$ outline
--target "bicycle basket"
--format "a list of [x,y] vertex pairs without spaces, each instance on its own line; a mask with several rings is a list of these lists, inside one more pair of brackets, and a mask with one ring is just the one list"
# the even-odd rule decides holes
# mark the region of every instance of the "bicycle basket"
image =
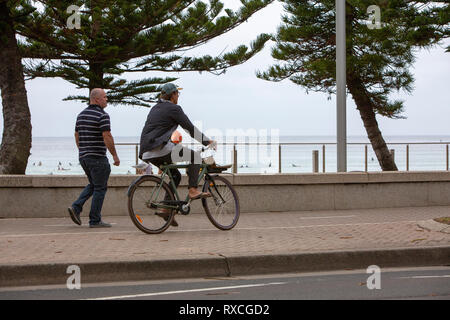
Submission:
[[214,163],[214,164],[208,166],[208,172],[213,173],[221,173],[227,170],[232,167],[231,163],[230,165],[218,166],[218,165]]
[[204,163],[208,164],[209,165],[215,165],[215,161],[213,157],[214,156],[210,156],[202,159]]

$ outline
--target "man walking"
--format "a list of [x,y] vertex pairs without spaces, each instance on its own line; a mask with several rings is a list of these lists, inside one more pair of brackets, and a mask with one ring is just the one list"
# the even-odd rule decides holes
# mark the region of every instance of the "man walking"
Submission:
[[70,216],[74,223],[81,225],[80,212],[81,214],[84,203],[92,196],[92,201],[89,216],[89,226],[92,228],[111,227],[111,225],[101,220],[101,211],[103,203],[107,190],[107,184],[111,170],[110,165],[106,156],[106,149],[108,149],[113,157],[115,166],[120,166],[120,161],[115,149],[114,139],[111,134],[110,121],[109,115],[104,110],[107,105],[107,97],[105,91],[99,88],[94,88],[90,94],[90,105],[79,114],[77,118],[75,130],[75,138],[76,144],[79,150],[79,160],[82,167],[88,178],[89,183],[84,189],[77,200],[68,209]]

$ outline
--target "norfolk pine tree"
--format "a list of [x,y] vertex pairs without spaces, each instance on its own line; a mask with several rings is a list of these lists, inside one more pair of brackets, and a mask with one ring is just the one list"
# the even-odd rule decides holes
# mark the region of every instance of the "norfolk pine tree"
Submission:
[[15,24],[19,22],[24,22],[33,8],[27,5],[26,1],[14,0],[0,0],[0,86],[2,101],[4,125],[0,150],[0,174],[24,174],[26,169],[31,147],[31,117],[29,109],[21,59],[18,48],[15,30]]
[[[348,0],[346,4],[347,88],[354,100],[379,163],[383,171],[394,171],[398,170],[384,140],[376,119],[376,115],[394,119],[403,118],[404,105],[403,101],[390,101],[389,94],[399,91],[412,92],[414,79],[409,70],[414,62],[414,56],[418,48],[430,48],[449,36],[449,1],[360,0]],[[330,95],[335,94],[336,78],[336,44],[335,21],[335,1],[282,0],[286,14],[282,17],[283,24],[279,27],[276,37],[276,46],[272,51],[272,57],[282,62],[271,67],[265,72],[257,72],[258,77],[266,80],[277,81],[288,79],[309,91],[324,92]],[[381,28],[369,28],[366,23],[369,18],[367,10],[370,5],[377,5],[381,10]]]
[[[222,35],[246,21],[256,12],[269,4],[274,0],[241,0],[243,6],[235,12],[225,8],[219,0],[211,0],[207,3],[194,0],[144,0],[140,1],[106,0],[75,1],[71,0],[40,0],[44,10],[34,13],[33,23],[19,26],[17,32],[28,40],[20,44],[21,56],[34,59],[27,61],[25,72],[29,79],[40,77],[60,77],[75,85],[80,89],[91,89],[98,87],[108,90],[108,100],[110,104],[135,105],[150,107],[155,100],[161,84],[174,81],[175,77],[150,77],[129,82],[119,76],[133,72],[169,72],[204,71],[220,74],[228,68],[245,62],[262,49],[271,36],[263,34],[251,43],[250,48],[242,45],[230,52],[214,57],[208,55],[199,57],[191,57],[187,55],[189,49],[195,48],[218,36]],[[67,8],[72,5],[80,7],[80,28],[68,29],[67,22],[73,13],[67,12]],[[88,101],[88,95],[74,95],[65,99]]]

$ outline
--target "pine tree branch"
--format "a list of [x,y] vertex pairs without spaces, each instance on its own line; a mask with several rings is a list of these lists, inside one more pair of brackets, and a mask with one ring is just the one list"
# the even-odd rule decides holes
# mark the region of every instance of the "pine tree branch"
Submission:
[[[120,0],[115,1],[93,0],[88,2],[79,0],[38,0],[44,7],[43,11],[35,13],[32,19],[18,25],[18,33],[27,41],[21,44],[21,52],[25,58],[25,73],[30,80],[39,77],[59,77],[83,89],[100,86],[108,90],[111,97],[110,101],[119,104],[129,104],[134,103],[147,106],[156,98],[161,84],[173,81],[177,78],[148,78],[138,81],[127,81],[119,77],[126,72],[181,72],[202,71],[220,74],[230,67],[241,64],[251,58],[262,49],[270,37],[262,34],[248,46],[239,46],[230,52],[222,53],[216,57],[207,56],[189,57],[178,53],[188,51],[238,26],[252,15],[274,1],[272,0],[244,0],[240,9],[235,12],[228,9],[223,10],[223,4],[217,0],[210,0],[208,5],[200,0],[168,0],[164,1],[144,0],[140,3],[129,2]],[[68,30],[65,24],[70,15],[65,11],[70,4],[88,6],[81,13],[81,29]],[[87,97],[75,95],[66,99],[87,101]]]

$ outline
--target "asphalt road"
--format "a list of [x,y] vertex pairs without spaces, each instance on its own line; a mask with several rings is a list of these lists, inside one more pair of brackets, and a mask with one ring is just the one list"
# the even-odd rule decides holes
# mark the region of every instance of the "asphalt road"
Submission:
[[[80,289],[69,289],[65,286],[26,287],[18,288],[0,288],[0,300],[38,300],[42,299],[53,300],[96,299],[101,300],[216,300],[216,312],[223,312],[223,306],[217,300],[224,302],[231,300],[251,300],[258,301],[269,300],[268,308],[270,308],[270,300],[292,300],[379,299],[417,299],[450,300],[450,265],[441,267],[386,269],[358,270],[348,270],[329,272],[238,277],[206,279],[191,279],[126,283],[92,284],[81,285]],[[176,311],[180,311],[186,304],[179,302]],[[244,312],[244,306],[240,311]]]

